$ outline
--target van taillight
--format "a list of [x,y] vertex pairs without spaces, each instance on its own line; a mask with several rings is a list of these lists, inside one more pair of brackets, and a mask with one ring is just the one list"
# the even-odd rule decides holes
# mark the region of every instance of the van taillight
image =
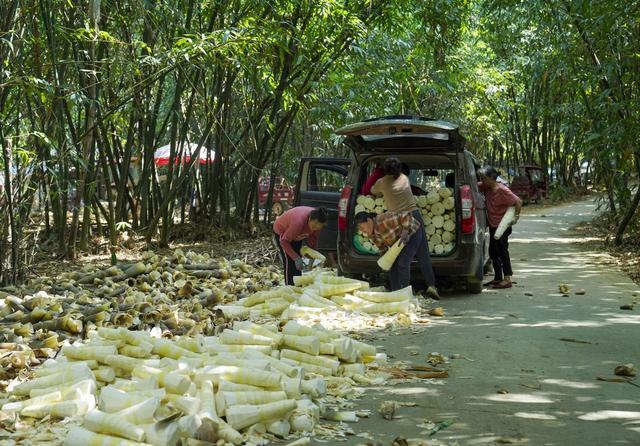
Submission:
[[347,220],[348,206],[350,197],[352,190],[351,186],[345,186],[342,191],[340,199],[338,205],[338,230],[341,232],[345,232],[347,229]]
[[473,232],[474,228],[475,221],[474,214],[474,206],[471,188],[469,185],[462,185],[460,188],[461,212],[461,229],[462,233],[469,233]]

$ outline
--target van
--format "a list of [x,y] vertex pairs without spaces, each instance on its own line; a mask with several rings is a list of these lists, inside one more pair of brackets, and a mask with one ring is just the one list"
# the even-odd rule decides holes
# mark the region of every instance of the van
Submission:
[[[463,278],[470,293],[481,293],[485,265],[488,260],[488,231],[484,198],[478,188],[477,170],[480,166],[474,155],[465,149],[465,141],[455,124],[421,117],[405,116],[389,116],[360,122],[338,129],[335,133],[344,137],[344,143],[352,150],[351,158],[305,158],[301,160],[296,193],[296,205],[323,206],[329,210],[329,223],[320,236],[319,249],[335,256],[340,274],[352,277],[385,276],[376,263],[378,256],[357,231],[353,222],[354,215],[365,206],[379,213],[384,211],[383,201],[365,197],[359,193],[376,164],[382,164],[387,157],[394,156],[407,166],[415,194],[420,194],[418,201],[425,223],[434,272],[437,277]],[[419,277],[419,268],[415,260],[412,265],[412,277]]]

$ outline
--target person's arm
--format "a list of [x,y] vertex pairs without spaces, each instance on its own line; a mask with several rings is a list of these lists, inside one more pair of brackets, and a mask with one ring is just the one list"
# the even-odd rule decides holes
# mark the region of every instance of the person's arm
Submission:
[[[300,222],[291,222],[280,238],[281,245],[287,256],[294,260],[298,258],[299,254],[295,252],[290,242],[295,241],[302,231],[300,227]],[[303,223],[306,225],[306,222]]]
[[518,222],[523,203],[521,199],[519,197],[515,197],[517,198],[517,200],[514,206],[515,206],[515,216],[513,220],[512,224],[516,224]]
[[285,239],[284,236],[280,236],[280,244],[282,248],[285,252],[287,256],[294,260],[300,256],[295,252],[295,251],[291,245],[290,241]]
[[519,218],[523,203],[521,199],[516,195],[508,188],[504,186],[503,191],[503,195],[505,198],[505,204],[508,206],[515,206],[515,215],[512,224],[516,224]]
[[365,182],[362,188],[360,193],[363,195],[368,195],[373,193],[372,190],[373,187],[378,180],[384,176],[384,170],[381,168],[375,168]]

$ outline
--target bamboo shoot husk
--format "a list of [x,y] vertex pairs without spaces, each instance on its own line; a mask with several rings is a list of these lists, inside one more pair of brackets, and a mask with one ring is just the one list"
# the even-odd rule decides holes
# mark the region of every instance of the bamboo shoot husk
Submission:
[[286,335],[286,333],[283,337],[283,344],[289,347],[308,354],[316,356],[320,353],[320,343],[318,339],[314,336],[308,336]]
[[410,301],[403,301],[401,302],[375,303],[359,307],[358,310],[365,313],[374,314],[396,313],[405,314],[410,314]]
[[355,291],[354,295],[363,299],[376,303],[383,303],[396,302],[408,300],[413,298],[412,286],[409,286],[402,289],[396,291],[388,292],[362,291]]
[[36,418],[42,418],[49,416],[60,418],[73,417],[86,414],[89,411],[95,409],[95,397],[92,395],[88,395],[79,399],[55,402],[42,402],[28,406],[22,409],[20,413],[22,416]]
[[220,391],[215,395],[216,409],[219,416],[224,416],[228,407],[239,405],[255,405],[285,400],[287,399],[287,394],[283,391],[267,391],[235,392]]
[[269,422],[265,425],[268,432],[280,438],[283,438],[289,435],[291,428],[290,423],[286,420],[278,420]]
[[204,340],[204,338],[200,335],[190,338],[186,337],[182,337],[177,340],[177,344],[181,347],[196,353],[202,353],[206,351]]
[[280,388],[282,378],[280,374],[268,371],[243,369],[235,366],[208,366],[195,372],[195,383],[200,383],[205,380],[210,380],[217,383],[221,378],[230,381],[241,384],[246,384],[266,388]]
[[331,296],[345,294],[362,288],[362,284],[358,282],[351,282],[349,283],[334,284],[330,284],[324,283],[318,284],[318,293],[323,297],[329,297]]
[[181,374],[168,372],[151,367],[142,365],[136,368],[132,371],[132,375],[141,378],[154,377],[160,386],[165,388],[167,392],[177,394],[184,394],[189,389],[191,382],[189,378]]
[[296,408],[296,401],[292,399],[288,400],[280,401],[258,405],[240,405],[229,407],[226,411],[226,416],[228,424],[235,429],[239,430],[257,423],[275,419],[280,419]]
[[81,397],[95,393],[97,386],[95,381],[92,376],[91,378],[86,378],[72,384],[62,386],[56,385],[50,387],[33,389],[29,393],[30,398],[45,395],[60,390],[63,400],[70,399],[77,399]]
[[240,384],[225,380],[226,379],[220,379],[218,383],[218,391],[229,391],[233,392],[250,391],[262,391],[265,390],[261,387],[244,384]]
[[324,376],[331,376],[334,374],[332,369],[315,364],[308,363],[287,358],[283,358],[283,361],[296,366],[304,368],[305,372],[313,373],[318,374]]
[[198,395],[201,402],[200,415],[202,418],[206,418],[211,420],[215,420],[219,417],[216,406],[215,399],[213,383],[207,380],[202,382],[199,394]]
[[158,389],[146,391],[137,391],[125,392],[111,386],[107,386],[102,389],[100,396],[99,406],[101,410],[108,413],[112,413],[120,411],[130,406],[143,402],[150,398],[156,397],[162,399],[165,395],[165,389]]
[[263,360],[267,361],[272,369],[280,372],[289,377],[294,377],[300,375],[300,369],[292,366],[281,361],[275,358],[253,350],[248,350],[242,353],[242,357],[249,359]]
[[37,368],[33,370],[34,377],[39,377],[46,376],[54,374],[59,373],[66,370],[73,369],[80,369],[85,370],[87,367],[91,369],[96,369],[99,367],[97,361],[93,360],[87,361],[74,361],[62,362],[62,361],[50,363],[45,362],[42,367]]
[[262,359],[243,359],[235,357],[223,356],[225,354],[221,354],[213,358],[205,360],[205,366],[210,365],[221,365],[241,367],[245,367],[254,369],[259,370],[265,370],[270,371],[271,367],[270,363],[266,360]]
[[15,387],[13,391],[15,395],[23,396],[27,395],[34,389],[51,387],[74,383],[80,380],[87,379],[94,379],[90,369],[85,364],[85,368],[74,368],[63,370],[58,373],[40,377],[22,383]]
[[74,426],[68,433],[63,446],[140,446],[141,443],[107,435],[92,432],[82,427]]
[[211,354],[225,353],[242,352],[246,350],[253,350],[261,352],[267,354],[271,353],[273,347],[266,345],[251,345],[229,344],[207,344],[207,351]]
[[274,342],[272,338],[260,335],[244,332],[240,332],[232,330],[226,329],[219,336],[220,342],[224,344],[257,345],[267,345],[271,346]]
[[304,363],[312,364],[317,365],[330,370],[336,373],[340,364],[340,362],[336,360],[322,356],[316,356],[307,354],[303,352],[295,351],[287,349],[283,349],[281,352],[281,359],[288,359]]
[[499,224],[494,234],[494,239],[499,240],[514,220],[515,216],[515,207],[513,206],[508,207]]
[[117,414],[108,414],[98,410],[94,410],[87,413],[84,418],[83,425],[88,430],[98,433],[121,437],[139,442],[143,441],[145,437],[145,433],[143,428],[135,426],[126,419]]
[[275,345],[280,345],[282,341],[282,334],[275,331],[270,330],[262,325],[259,325],[249,321],[234,321],[233,325],[233,329],[237,331],[243,332],[247,332],[271,338],[274,342]]
[[330,342],[339,336],[325,330],[323,330],[298,324],[296,321],[290,320],[284,326],[282,330],[284,334],[290,334],[300,336],[313,336],[318,338],[322,342]]
[[376,349],[375,347],[357,340],[353,339],[352,338],[352,342],[354,346],[361,356],[371,356],[375,357],[376,355]]
[[326,262],[326,257],[322,254],[314,249],[306,245],[301,247],[300,251],[300,255],[309,257],[313,259],[318,260],[322,263]]
[[179,427],[177,421],[161,421],[159,422],[142,426],[145,431],[146,442],[153,446],[177,446],[180,440],[180,436]]
[[96,380],[107,383],[110,383],[114,381],[116,377],[116,374],[114,369],[110,367],[102,367],[93,371],[94,376]]
[[301,388],[303,393],[308,395],[313,398],[319,398],[326,395],[327,389],[326,381],[321,378],[315,378],[307,380],[302,380],[301,384]]
[[22,409],[31,405],[34,405],[42,403],[57,402],[61,400],[62,396],[61,391],[56,391],[28,399],[20,401],[5,403],[2,407],[2,412],[9,413],[20,412]]
[[116,388],[119,390],[127,392],[132,391],[147,391],[154,390],[158,388],[158,383],[155,377],[149,377],[145,379],[139,379],[133,380],[118,378],[112,383],[110,387]]
[[109,355],[117,354],[117,348],[114,346],[103,346],[84,345],[80,346],[66,346],[62,348],[62,351],[65,356],[71,359],[80,360],[94,360],[99,361]]
[[156,397],[152,397],[114,413],[119,416],[124,418],[134,425],[150,424],[155,422],[154,417],[155,412],[160,406],[160,398]]

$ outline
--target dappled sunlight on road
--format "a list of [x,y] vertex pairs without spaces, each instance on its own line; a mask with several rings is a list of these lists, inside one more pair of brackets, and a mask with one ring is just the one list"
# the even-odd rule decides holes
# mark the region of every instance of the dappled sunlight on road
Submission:
[[640,412],[636,411],[603,410],[600,411],[590,412],[580,416],[578,418],[582,420],[589,421],[597,421],[613,419],[627,419],[640,420]]

